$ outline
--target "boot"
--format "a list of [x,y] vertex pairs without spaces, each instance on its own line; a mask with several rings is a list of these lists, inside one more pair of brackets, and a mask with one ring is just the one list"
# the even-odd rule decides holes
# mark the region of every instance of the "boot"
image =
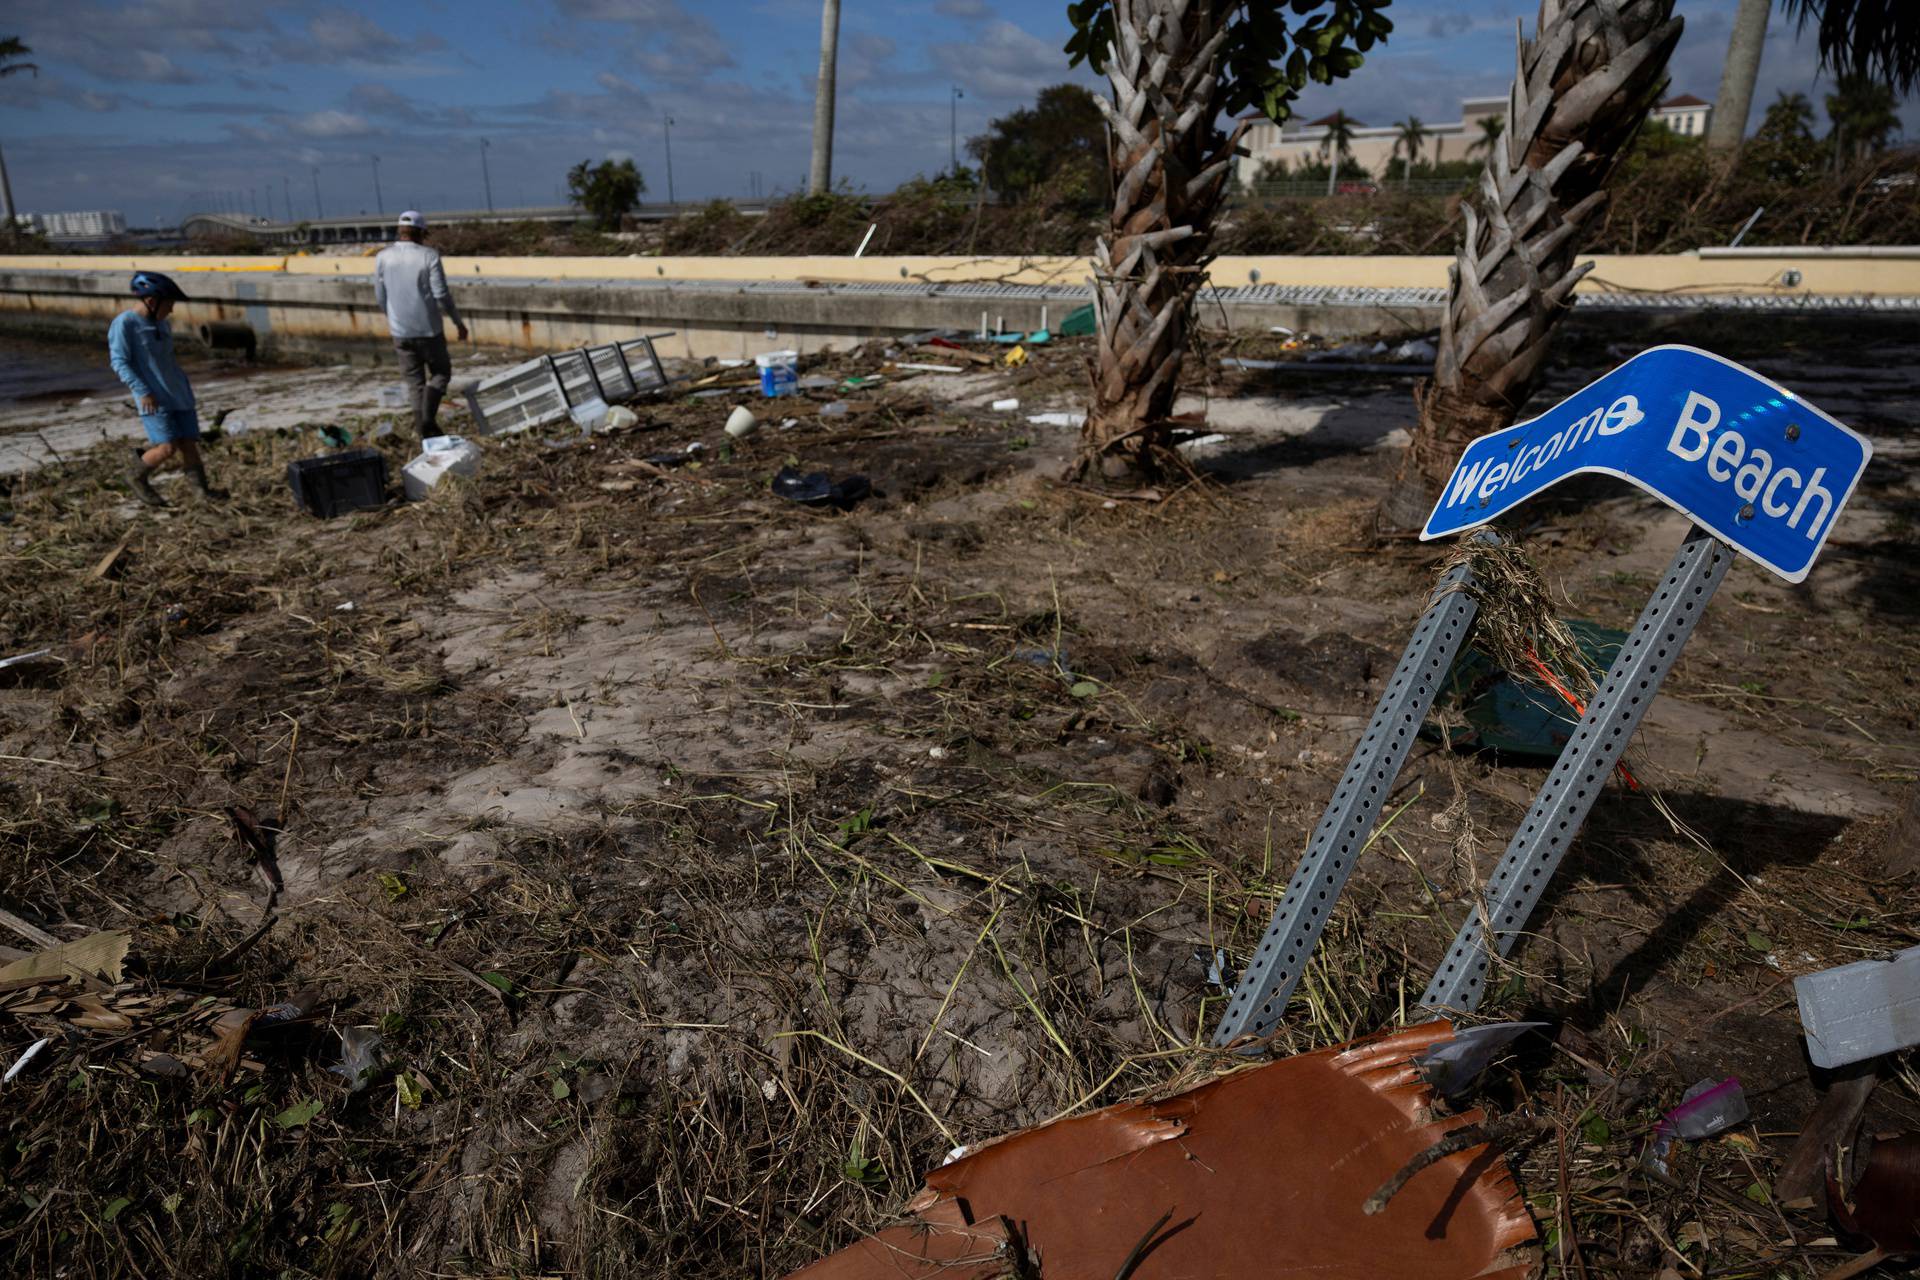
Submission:
[[126,477],[136,498],[145,505],[154,508],[164,508],[169,505],[152,486],[150,478],[154,469],[145,463],[142,449],[132,450],[132,456],[126,473]]
[[206,500],[216,502],[226,500],[231,495],[227,490],[210,487],[204,464],[186,469],[186,473],[199,494]]
[[419,412],[416,419],[416,430],[422,441],[437,434],[437,414],[445,394],[444,389],[429,385],[420,390],[421,401]]

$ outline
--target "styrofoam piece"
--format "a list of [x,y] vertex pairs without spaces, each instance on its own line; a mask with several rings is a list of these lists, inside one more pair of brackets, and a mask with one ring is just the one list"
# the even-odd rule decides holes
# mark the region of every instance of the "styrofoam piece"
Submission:
[[994,411],[1007,412],[1018,411],[1021,402],[1016,398],[1008,398],[994,401],[991,406]]
[[1795,989],[1809,1057],[1816,1066],[1832,1069],[1920,1045],[1920,946],[1881,958],[1873,958],[1794,978]]
[[463,437],[456,435],[443,435],[425,438],[422,442],[422,452],[428,454],[455,451],[468,443]]
[[481,455],[478,446],[463,440],[455,447],[423,453],[402,468],[401,477],[406,498],[411,501],[421,501],[449,474],[475,476],[480,469]]
[[1086,415],[1081,413],[1057,412],[1048,412],[1028,416],[1027,421],[1033,425],[1072,428],[1076,429],[1084,425]]
[[611,431],[637,426],[639,419],[637,413],[625,406],[615,406],[610,409],[604,424],[604,429]]

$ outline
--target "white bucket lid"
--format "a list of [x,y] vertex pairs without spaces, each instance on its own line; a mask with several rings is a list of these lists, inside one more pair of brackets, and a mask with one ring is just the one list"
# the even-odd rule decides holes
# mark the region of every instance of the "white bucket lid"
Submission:
[[797,364],[799,353],[795,350],[781,350],[756,354],[754,358],[756,364],[763,368],[778,365]]

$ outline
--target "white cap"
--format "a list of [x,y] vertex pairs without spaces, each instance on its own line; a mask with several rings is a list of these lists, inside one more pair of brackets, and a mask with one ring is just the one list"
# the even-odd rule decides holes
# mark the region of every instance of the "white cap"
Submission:
[[400,214],[397,222],[397,226],[423,230],[427,230],[427,222],[423,214],[417,211],[408,210]]

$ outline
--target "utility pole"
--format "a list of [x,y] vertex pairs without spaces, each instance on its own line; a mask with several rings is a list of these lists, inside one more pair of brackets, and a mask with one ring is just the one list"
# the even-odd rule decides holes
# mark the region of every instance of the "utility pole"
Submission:
[[831,190],[832,148],[835,109],[837,44],[841,0],[823,0],[821,46],[814,118],[811,161],[808,188],[810,194],[822,194]]
[[483,172],[483,182],[485,186],[486,206],[490,214],[494,212],[494,205],[492,197],[487,155],[490,144],[489,140],[483,137],[480,141]]
[[379,170],[380,158],[377,154],[372,156],[372,163],[373,177],[376,194],[376,213],[384,214],[384,203],[379,180]]
[[249,207],[250,215],[257,218],[259,213],[257,194],[257,188],[249,187]]
[[951,86],[950,103],[950,173],[958,175],[957,150],[957,103],[964,95],[962,90],[957,86]]
[[290,179],[283,173],[283,193],[287,222],[292,224],[295,220],[290,193]]
[[675,120],[670,116],[663,116],[665,145],[667,183],[668,191],[668,203],[671,207],[675,202],[674,195],[671,156],[671,129]]
[[311,172],[316,210],[316,219],[325,218],[321,200],[320,188],[318,180],[318,166],[312,166]]
[[0,152],[0,205],[4,205],[4,214],[6,234],[9,240],[14,236],[17,226],[17,217],[8,175],[5,166],[4,155]]

